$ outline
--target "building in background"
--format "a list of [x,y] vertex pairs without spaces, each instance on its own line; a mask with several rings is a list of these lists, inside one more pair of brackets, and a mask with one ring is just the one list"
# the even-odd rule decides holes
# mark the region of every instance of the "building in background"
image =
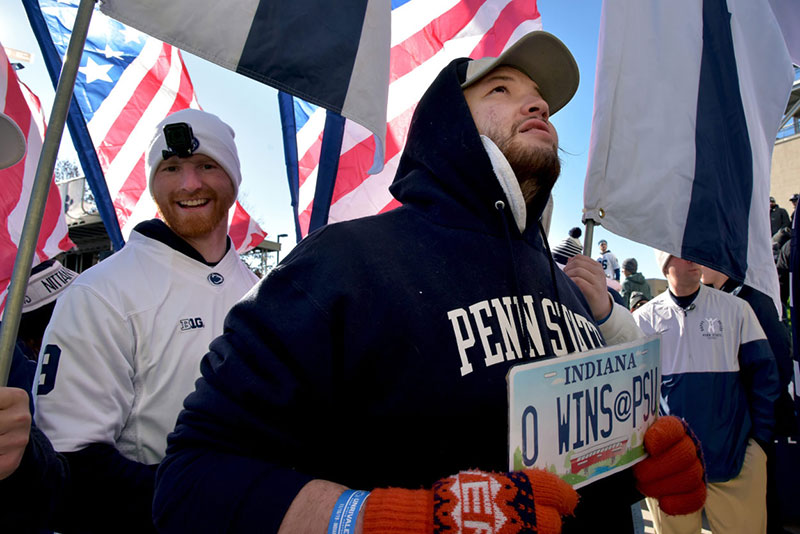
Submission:
[[792,195],[800,192],[800,67],[795,66],[795,79],[783,123],[776,140],[772,158],[770,195],[775,197],[777,204],[791,213],[792,206],[789,200]]

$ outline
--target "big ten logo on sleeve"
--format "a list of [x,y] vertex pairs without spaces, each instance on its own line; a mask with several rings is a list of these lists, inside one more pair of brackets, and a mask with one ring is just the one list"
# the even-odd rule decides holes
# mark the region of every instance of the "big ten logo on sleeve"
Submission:
[[204,328],[204,323],[202,317],[196,317],[192,318],[188,318],[180,319],[179,321],[180,331],[188,331],[196,329],[200,329]]
[[38,386],[36,390],[36,395],[45,395],[54,389],[57,371],[61,353],[61,349],[56,344],[47,344],[44,350],[40,362],[40,367],[38,377]]

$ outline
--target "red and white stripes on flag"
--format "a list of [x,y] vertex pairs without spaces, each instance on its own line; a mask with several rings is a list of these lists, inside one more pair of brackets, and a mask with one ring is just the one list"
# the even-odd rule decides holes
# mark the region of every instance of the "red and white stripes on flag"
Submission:
[[[387,211],[397,206],[388,189],[393,179],[404,147],[411,118],[419,99],[441,69],[454,58],[496,56],[526,33],[543,28],[535,0],[408,0],[404,2],[394,0],[392,14],[392,34],[385,162],[385,168],[379,173],[371,176],[367,172],[372,164],[375,145],[370,131],[351,121],[346,122],[337,174],[327,222],[342,221]],[[296,134],[299,176],[298,201],[298,218],[301,236],[307,235],[314,202],[326,111],[318,107]]]
[[[0,312],[4,308],[9,284],[21,235],[43,143],[46,121],[38,98],[19,80],[3,49],[0,45],[0,109],[17,123],[26,138],[27,152],[24,158],[17,164],[0,172],[0,219],[2,223],[0,227]],[[49,191],[33,261],[32,267],[74,246],[68,237],[63,204],[58,188],[52,180]]]

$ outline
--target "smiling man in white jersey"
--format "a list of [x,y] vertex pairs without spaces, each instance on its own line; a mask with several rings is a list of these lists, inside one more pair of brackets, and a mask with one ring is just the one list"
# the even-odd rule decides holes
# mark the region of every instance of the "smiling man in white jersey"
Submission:
[[72,490],[63,503],[60,531],[100,532],[112,524],[122,531],[145,532],[154,530],[150,513],[156,466],[164,456],[167,436],[184,401],[199,373],[199,359],[213,338],[221,333],[225,312],[255,284],[256,278],[242,262],[227,235],[227,215],[236,198],[242,177],[232,129],[214,115],[187,108],[170,115],[154,129],[145,164],[149,188],[161,217],[137,224],[124,249],[82,274],[59,301],[45,335],[41,353],[36,420],[58,450],[69,459]]

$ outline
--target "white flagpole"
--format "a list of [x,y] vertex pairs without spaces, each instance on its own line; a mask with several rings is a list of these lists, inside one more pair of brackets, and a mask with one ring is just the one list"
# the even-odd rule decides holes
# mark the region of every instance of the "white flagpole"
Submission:
[[59,148],[73,92],[74,86],[94,7],[95,0],[81,0],[67,51],[62,68],[40,157],[11,278],[2,324],[0,328],[0,385],[6,386],[20,321],[20,315],[36,246]]

